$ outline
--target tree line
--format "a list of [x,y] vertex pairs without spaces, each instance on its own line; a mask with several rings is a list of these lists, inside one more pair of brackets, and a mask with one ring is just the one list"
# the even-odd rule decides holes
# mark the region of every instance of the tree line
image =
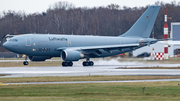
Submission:
[[[84,7],[75,7],[72,3],[64,2],[58,2],[49,7],[46,12],[39,13],[27,14],[25,12],[19,11],[20,12],[10,11],[4,12],[0,14],[0,34],[1,42],[4,35],[9,34],[14,34],[12,35],[21,34],[35,33],[54,34],[63,34],[84,35],[88,35],[109,36],[117,36],[122,34],[126,32],[135,22],[142,14],[148,7],[150,5],[148,5],[144,7],[134,7],[132,8],[125,6],[122,7],[117,4],[112,4],[108,5],[105,7],[96,7],[92,8]],[[153,32],[155,38],[159,39],[163,38],[164,16],[164,9],[165,5],[167,8],[167,12],[168,16],[172,18],[171,20],[168,20],[168,25],[170,29],[170,23],[173,22],[179,22],[180,20],[180,1],[178,4],[174,1],[170,3],[166,3],[157,1],[154,5],[159,5],[162,7],[161,8],[154,26]]]

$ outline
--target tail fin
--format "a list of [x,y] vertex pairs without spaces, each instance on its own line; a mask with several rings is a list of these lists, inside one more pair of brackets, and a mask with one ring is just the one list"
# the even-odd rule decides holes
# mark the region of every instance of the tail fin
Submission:
[[127,32],[122,35],[119,36],[121,37],[138,37],[149,38],[151,33],[156,19],[160,8],[160,6],[150,6],[143,14],[135,23]]

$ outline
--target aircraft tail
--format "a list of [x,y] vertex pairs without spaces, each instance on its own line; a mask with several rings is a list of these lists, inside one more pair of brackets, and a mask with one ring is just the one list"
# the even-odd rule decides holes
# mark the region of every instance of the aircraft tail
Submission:
[[122,35],[119,36],[121,37],[138,37],[149,38],[151,33],[156,19],[160,8],[160,6],[150,6],[143,14],[135,23],[127,32]]

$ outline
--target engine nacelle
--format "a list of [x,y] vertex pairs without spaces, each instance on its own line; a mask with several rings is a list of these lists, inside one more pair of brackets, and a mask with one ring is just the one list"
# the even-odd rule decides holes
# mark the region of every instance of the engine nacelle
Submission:
[[79,59],[83,59],[84,58],[84,54],[82,54],[78,51],[70,50],[63,50],[61,53],[61,58],[65,61],[78,61]]
[[50,59],[52,57],[46,56],[28,56],[31,61],[45,61],[46,59]]

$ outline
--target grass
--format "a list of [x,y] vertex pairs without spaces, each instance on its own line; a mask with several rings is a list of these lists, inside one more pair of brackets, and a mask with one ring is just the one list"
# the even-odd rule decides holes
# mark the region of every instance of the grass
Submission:
[[[0,62],[0,67],[23,67],[38,66],[63,66],[61,65],[62,61],[60,58],[52,58],[52,59],[48,61],[36,62],[29,61],[29,65],[28,66],[24,66],[23,63],[23,61],[19,61],[5,62]],[[24,60],[24,58],[0,58],[0,60]],[[52,60],[57,60],[55,61],[50,61]]]
[[[168,60],[157,61],[153,60],[146,60],[143,58],[124,58],[112,57],[109,57],[102,59],[107,61],[113,59],[115,59],[119,61],[120,62],[140,62],[146,64],[179,64],[180,58],[178,57],[169,58]],[[49,61],[41,62],[32,62],[30,61],[28,66],[61,66],[62,60],[59,58],[53,58]],[[28,67],[23,65],[23,61],[21,62],[0,62],[0,67]],[[24,60],[23,58],[18,58],[20,59],[14,58],[3,58],[5,59],[0,58],[0,60]],[[103,58],[96,58],[94,59],[90,59],[93,61],[97,61]],[[56,61],[50,61],[52,60],[58,60]],[[86,60],[82,60],[80,61],[84,61]],[[178,68],[180,67],[176,68],[176,69],[180,69]]]
[[[98,83],[76,84],[57,84],[35,85],[4,85],[0,86],[0,101],[30,101],[34,100],[43,101],[105,101],[145,101],[143,100],[152,101],[179,101],[180,97],[180,82],[137,82],[133,83]],[[6,83],[21,82],[41,82],[70,81],[98,81],[121,80],[135,80],[158,79],[167,79],[180,78],[180,76],[79,76],[75,77],[35,77],[13,78],[0,78],[0,82]],[[50,62],[51,61],[47,61],[45,62],[39,62],[35,63],[31,62],[29,66],[57,66],[61,65],[61,62],[56,61]],[[180,58],[175,58],[177,59],[173,59],[162,61],[157,61],[143,60],[144,64],[145,63],[154,63],[158,62],[165,63],[169,62],[170,63],[179,63]],[[18,66],[23,67],[22,62],[17,63],[9,62],[10,63],[1,64],[0,62],[0,66],[8,66],[13,67]],[[142,91],[143,86],[145,89],[144,94]],[[137,61],[137,59],[133,59],[129,61]],[[140,63],[142,60],[138,60]]]
[[[180,58],[178,57],[169,58],[168,60],[157,61],[153,60],[146,60],[143,58],[124,58],[112,57],[109,57],[102,59],[107,61],[113,59],[115,59],[119,61],[120,62],[139,62],[147,64],[179,64]],[[53,58],[49,61],[41,62],[32,62],[30,61],[28,66],[61,66],[62,60],[59,58]],[[23,61],[21,62],[0,62],[0,67],[28,67],[23,65]],[[14,58],[3,58],[5,59],[0,58],[0,60],[24,60],[23,58],[18,58],[20,59]],[[90,59],[93,61],[97,61],[103,58],[96,58],[94,59]],[[50,61],[52,60],[59,60],[57,61]],[[85,60],[80,60],[83,61]]]
[[126,80],[141,80],[156,79],[175,79],[180,78],[180,76],[66,76],[68,77],[63,76],[61,77],[30,77],[14,78],[0,78],[0,82],[7,83],[12,83],[27,82],[59,82],[74,81],[111,81]]
[[[110,101],[145,101],[143,100],[152,101],[179,101],[180,97],[180,86],[177,84],[180,82],[137,82],[135,83],[102,83],[74,84],[51,84],[43,85],[14,85],[0,86],[0,100],[5,101],[13,100],[14,101],[29,101],[33,100],[44,101],[103,101],[101,100]],[[145,89],[144,94],[142,91],[143,86]]]
[[59,61],[46,61],[44,62],[29,62],[29,65],[28,66],[24,66],[23,63],[24,62],[0,62],[0,67],[24,67],[37,66],[62,66],[61,63],[63,62]]

